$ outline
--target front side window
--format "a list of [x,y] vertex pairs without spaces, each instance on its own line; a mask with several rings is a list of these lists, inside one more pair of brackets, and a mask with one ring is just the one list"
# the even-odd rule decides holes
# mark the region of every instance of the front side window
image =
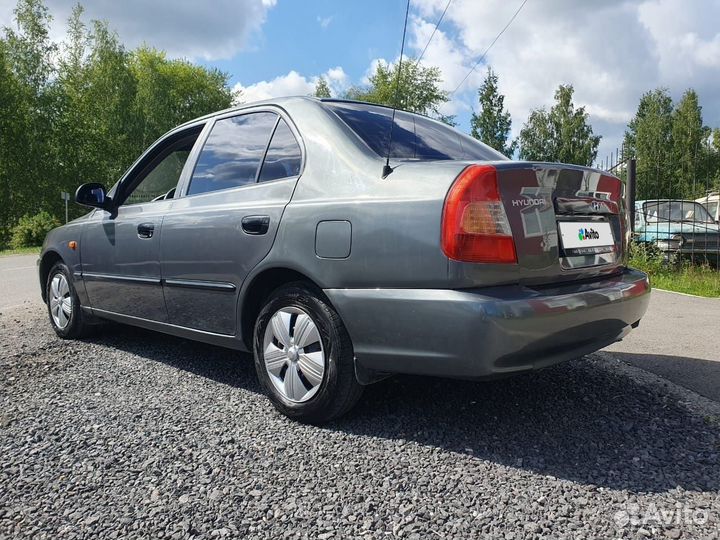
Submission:
[[132,182],[130,191],[121,205],[126,206],[173,198],[181,174],[200,131],[199,127],[188,135],[170,144],[157,155],[141,172]]
[[271,141],[264,161],[262,167],[259,179],[260,182],[273,180],[290,177],[299,176],[302,158],[300,147],[292,132],[286,122],[282,119],[280,119]]
[[213,127],[198,158],[187,194],[191,195],[238,187],[255,182],[260,165],[273,129],[277,121],[277,115],[269,112],[260,112],[240,115],[218,120]]

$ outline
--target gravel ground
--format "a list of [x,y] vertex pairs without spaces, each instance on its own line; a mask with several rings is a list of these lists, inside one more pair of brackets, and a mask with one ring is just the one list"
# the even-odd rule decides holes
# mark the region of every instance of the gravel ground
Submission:
[[229,351],[113,324],[86,342],[63,342],[53,335],[40,306],[9,311],[0,316],[0,538],[225,538],[495,538],[718,538],[720,511],[720,424],[715,406],[647,374],[640,375],[607,355],[594,355],[531,375],[484,384],[399,376],[370,387],[352,415],[323,428],[300,425],[279,416],[259,392],[250,358]]

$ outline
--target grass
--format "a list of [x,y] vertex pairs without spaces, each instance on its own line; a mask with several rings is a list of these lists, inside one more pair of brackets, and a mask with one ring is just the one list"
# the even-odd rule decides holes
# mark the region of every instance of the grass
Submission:
[[720,298],[720,269],[707,264],[691,264],[687,261],[665,261],[662,253],[653,248],[640,245],[632,245],[629,266],[642,270],[650,275],[651,285],[656,288],[700,296]]
[[0,257],[5,256],[17,255],[28,254],[39,254],[40,252],[41,246],[35,246],[33,247],[27,247],[15,249],[0,249]]

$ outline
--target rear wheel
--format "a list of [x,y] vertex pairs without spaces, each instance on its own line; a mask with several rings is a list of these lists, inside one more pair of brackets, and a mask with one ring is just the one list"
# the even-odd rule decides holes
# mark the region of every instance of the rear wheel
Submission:
[[79,299],[72,282],[70,271],[64,263],[58,262],[50,270],[46,285],[46,295],[48,311],[51,324],[57,335],[62,338],[73,339],[84,337],[89,334],[89,326],[82,311]]
[[288,417],[308,423],[322,423],[338,417],[350,410],[361,396],[363,387],[357,382],[354,371],[354,358],[351,340],[339,316],[319,291],[300,283],[283,286],[271,294],[256,321],[254,335],[254,353],[256,370],[260,381],[273,404],[278,410]]

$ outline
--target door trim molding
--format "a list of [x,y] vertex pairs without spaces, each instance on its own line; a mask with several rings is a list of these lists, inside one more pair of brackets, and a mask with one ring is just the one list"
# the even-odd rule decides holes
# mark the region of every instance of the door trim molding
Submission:
[[234,292],[236,288],[235,284],[228,282],[196,280],[181,279],[162,279],[163,284],[169,287],[176,287],[226,292]]
[[159,278],[132,276],[126,276],[120,275],[89,272],[82,272],[81,277],[101,281],[110,281],[154,285],[161,285],[161,279]]
[[92,280],[101,281],[107,281],[154,285],[164,285],[170,287],[197,289],[224,292],[233,292],[237,290],[236,285],[230,282],[213,281],[180,279],[165,279],[148,277],[128,276],[90,272],[76,273],[75,277],[87,278]]

